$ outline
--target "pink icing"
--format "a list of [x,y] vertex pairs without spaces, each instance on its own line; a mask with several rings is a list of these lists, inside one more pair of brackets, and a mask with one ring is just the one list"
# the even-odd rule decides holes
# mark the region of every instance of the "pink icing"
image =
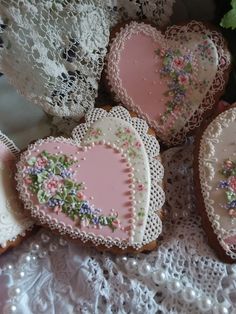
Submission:
[[[30,156],[38,156],[43,150],[53,154],[57,153],[61,154],[65,154],[69,156],[77,157],[78,163],[73,164],[71,168],[75,173],[74,180],[80,182],[84,182],[87,189],[83,191],[87,200],[97,208],[102,209],[102,215],[110,215],[113,208],[119,215],[118,217],[124,230],[117,228],[114,232],[108,227],[102,227],[100,230],[90,225],[89,227],[84,226],[79,228],[83,231],[91,232],[97,235],[101,235],[105,237],[117,237],[124,240],[129,238],[127,231],[131,229],[129,221],[130,215],[129,210],[131,206],[130,195],[130,180],[129,176],[130,171],[127,167],[127,162],[120,153],[105,145],[96,145],[86,151],[82,151],[82,149],[70,143],[65,143],[52,142],[48,143],[44,143],[36,147],[37,151],[32,151]],[[40,205],[39,210],[43,209],[45,213],[58,220],[73,227],[79,227],[76,223],[63,213],[54,213],[51,208]],[[36,197],[31,194],[30,198],[35,205],[39,205]]]
[[235,245],[236,243],[236,235],[232,236],[229,237],[224,239],[225,243],[229,245]]
[[162,65],[161,61],[154,52],[159,48],[162,49],[161,43],[155,42],[153,38],[143,33],[136,34],[133,34],[130,39],[124,42],[124,49],[120,52],[119,69],[119,76],[122,83],[122,87],[126,90],[128,95],[132,98],[133,102],[144,112],[149,115],[150,119],[156,120],[165,112],[166,108],[165,104],[168,99],[167,97],[163,97],[163,93],[168,89],[166,80],[160,79],[159,72]]

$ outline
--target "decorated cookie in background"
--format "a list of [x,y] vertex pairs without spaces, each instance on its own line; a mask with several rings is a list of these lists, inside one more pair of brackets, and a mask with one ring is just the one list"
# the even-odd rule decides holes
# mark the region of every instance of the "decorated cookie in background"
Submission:
[[22,240],[26,235],[27,231],[31,230],[33,225],[32,221],[26,214],[21,203],[17,197],[17,192],[14,185],[15,185],[14,177],[15,169],[16,155],[19,154],[19,151],[13,143],[4,135],[0,131],[0,254],[4,252],[11,247],[15,246],[22,241]]
[[216,116],[205,128],[198,141],[195,154],[195,172],[196,190],[198,197],[200,211],[202,215],[202,222],[208,236],[210,245],[213,247],[221,258],[226,261],[236,262],[236,106],[234,105]]
[[193,21],[186,25],[169,27],[164,33],[145,23],[130,22],[112,36],[106,64],[106,80],[116,99],[126,107],[138,113],[141,117],[146,119],[155,130],[162,141],[169,145],[180,143],[185,139],[186,134],[199,126],[204,114],[216,104],[227,82],[230,65],[230,55],[223,37],[217,31],[206,28],[202,23]]
[[145,121],[135,117],[131,117],[128,111],[121,106],[117,106],[108,112],[104,109],[95,109],[90,111],[85,118],[86,122],[77,126],[73,133],[73,138],[67,139],[61,137],[55,138],[51,137],[38,141],[32,145],[23,153],[17,166],[17,173],[16,177],[21,198],[25,206],[38,221],[61,234],[83,242],[118,252],[150,250],[156,247],[156,240],[161,232],[161,212],[164,201],[164,194],[162,187],[163,168],[160,161],[158,142],[154,136],[148,134],[150,130]]

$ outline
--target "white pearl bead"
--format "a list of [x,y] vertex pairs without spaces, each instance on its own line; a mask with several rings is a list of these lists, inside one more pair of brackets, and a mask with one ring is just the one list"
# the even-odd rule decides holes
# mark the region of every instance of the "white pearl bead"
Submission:
[[127,256],[122,256],[121,258],[121,262],[124,263],[126,263],[128,260]]
[[156,271],[154,273],[153,271],[152,277],[153,281],[157,284],[159,285],[165,283],[166,279],[166,275],[165,272],[161,271],[163,272]]
[[10,264],[8,264],[6,268],[8,269],[6,270],[12,270],[13,268],[14,267]]
[[16,312],[17,309],[15,305],[12,305],[11,308],[10,308],[12,313]]
[[34,255],[32,255],[31,258],[34,262],[35,261],[37,260],[37,257]]
[[31,260],[31,256],[27,255],[25,257],[25,261],[28,262],[32,261]]
[[13,304],[12,305],[9,304],[5,305],[5,306],[3,310],[3,314],[8,314],[15,313],[17,311],[17,307]]
[[175,294],[179,292],[181,290],[182,286],[180,282],[176,280],[172,281],[169,281],[167,284],[167,288],[171,293]]
[[229,310],[227,309],[228,308],[222,305],[216,305],[212,308],[214,309],[212,310],[214,314],[229,314]]
[[138,264],[136,260],[137,259],[131,258],[127,261],[126,266],[126,270],[129,272],[135,272],[137,269]]
[[34,253],[38,252],[40,248],[39,244],[37,243],[32,243],[31,246],[31,251]]
[[25,274],[22,270],[19,274],[19,277],[22,278],[26,275]]
[[187,287],[188,288],[185,288],[182,292],[182,296],[185,302],[187,303],[191,303],[195,301],[196,297],[197,296],[195,291],[194,290]]
[[8,295],[11,297],[15,297],[19,295],[20,295],[21,291],[20,288],[15,288],[14,286],[10,288],[9,287]]
[[211,309],[213,304],[212,303],[211,299],[210,299],[206,297],[201,297],[197,302],[197,304],[199,308],[202,312],[206,312],[210,310]]
[[152,269],[150,264],[144,262],[140,264],[138,268],[140,275],[144,276],[148,276],[150,274],[151,270]]

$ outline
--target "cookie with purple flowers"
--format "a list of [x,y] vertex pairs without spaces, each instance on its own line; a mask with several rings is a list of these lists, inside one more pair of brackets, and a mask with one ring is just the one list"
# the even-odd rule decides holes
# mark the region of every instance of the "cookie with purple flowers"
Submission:
[[202,222],[208,236],[210,245],[214,248],[220,257],[225,261],[236,262],[236,106],[234,105],[226,109],[215,117],[209,124],[205,126],[197,144],[195,164],[195,170],[196,190],[199,197],[199,206],[202,217]]
[[17,185],[22,201],[33,217],[42,224],[60,234],[76,240],[87,245],[92,245],[115,252],[139,251],[156,248],[156,240],[161,232],[161,211],[164,200],[164,194],[162,187],[163,169],[159,154],[159,144],[155,137],[149,134],[149,128],[145,121],[131,116],[127,110],[119,105],[108,112],[103,109],[94,109],[88,112],[85,118],[86,122],[77,126],[73,133],[73,138],[68,139],[61,137],[55,138],[51,137],[38,141],[31,145],[23,152],[17,165]]
[[222,35],[217,31],[210,29],[200,22],[193,21],[185,25],[169,27],[164,33],[148,24],[133,22],[125,25],[112,36],[106,63],[106,80],[116,99],[129,109],[136,112],[148,121],[149,125],[155,129],[157,134],[162,141],[169,145],[179,143],[183,141],[187,133],[198,127],[205,114],[216,104],[226,85],[230,64],[230,55]]

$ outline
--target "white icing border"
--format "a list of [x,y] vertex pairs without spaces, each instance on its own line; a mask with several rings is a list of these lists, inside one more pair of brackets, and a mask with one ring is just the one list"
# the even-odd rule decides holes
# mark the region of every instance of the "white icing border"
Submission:
[[[172,26],[168,27],[164,34],[164,35],[155,28],[148,24],[135,22],[129,23],[116,34],[111,44],[111,47],[115,42],[115,46],[120,47],[117,49],[113,49],[108,53],[107,64],[105,71],[107,80],[112,92],[115,92],[117,99],[123,103],[124,103],[127,108],[137,113],[142,118],[146,120],[151,127],[153,127],[164,143],[171,146],[182,143],[186,138],[187,133],[200,125],[205,111],[212,108],[216,101],[214,98],[216,93],[223,90],[225,85],[224,76],[225,71],[229,68],[230,62],[230,53],[225,48],[225,42],[223,37],[219,32],[208,29],[206,27],[202,22],[193,21],[183,26]],[[179,34],[189,32],[195,32],[207,35],[210,40],[214,43],[218,53],[219,61],[216,75],[205,97],[200,105],[180,131],[173,134],[171,138],[166,138],[159,134],[162,134],[162,129],[157,121],[153,120],[138,107],[134,103],[132,99],[128,95],[126,91],[122,88],[121,92],[117,91],[122,85],[118,74],[119,70],[117,63],[120,57],[121,48],[124,46],[124,39],[130,38],[130,36],[137,33],[141,31],[150,36],[156,41],[162,42],[164,49],[166,45],[165,41],[167,40],[176,41],[176,34]],[[108,69],[112,74],[114,82],[112,83],[109,80]],[[119,87],[114,90],[113,83]]]
[[[19,148],[15,145],[15,143],[11,140],[0,130],[0,143],[4,145],[7,149],[8,150],[17,158],[20,152]],[[24,230],[17,235],[9,239],[4,243],[0,243],[0,248],[7,248],[8,244],[8,242],[12,242],[16,241],[19,236],[23,237],[25,236],[27,231],[31,231],[33,228],[34,224],[32,221],[32,224]]]
[[206,212],[214,232],[218,239],[219,243],[229,257],[230,256],[233,260],[236,260],[236,252],[234,252],[235,246],[231,246],[225,243],[224,239],[229,236],[235,235],[236,231],[228,230],[228,231],[222,228],[219,222],[219,216],[215,214],[214,205],[214,201],[210,197],[211,187],[208,183],[208,181],[213,179],[214,175],[214,168],[212,164],[215,162],[215,150],[214,146],[217,142],[219,137],[223,131],[223,129],[228,127],[229,123],[236,122],[236,108],[230,108],[218,115],[208,126],[205,130],[201,138],[198,159],[198,168],[200,180],[201,191],[205,206]]

